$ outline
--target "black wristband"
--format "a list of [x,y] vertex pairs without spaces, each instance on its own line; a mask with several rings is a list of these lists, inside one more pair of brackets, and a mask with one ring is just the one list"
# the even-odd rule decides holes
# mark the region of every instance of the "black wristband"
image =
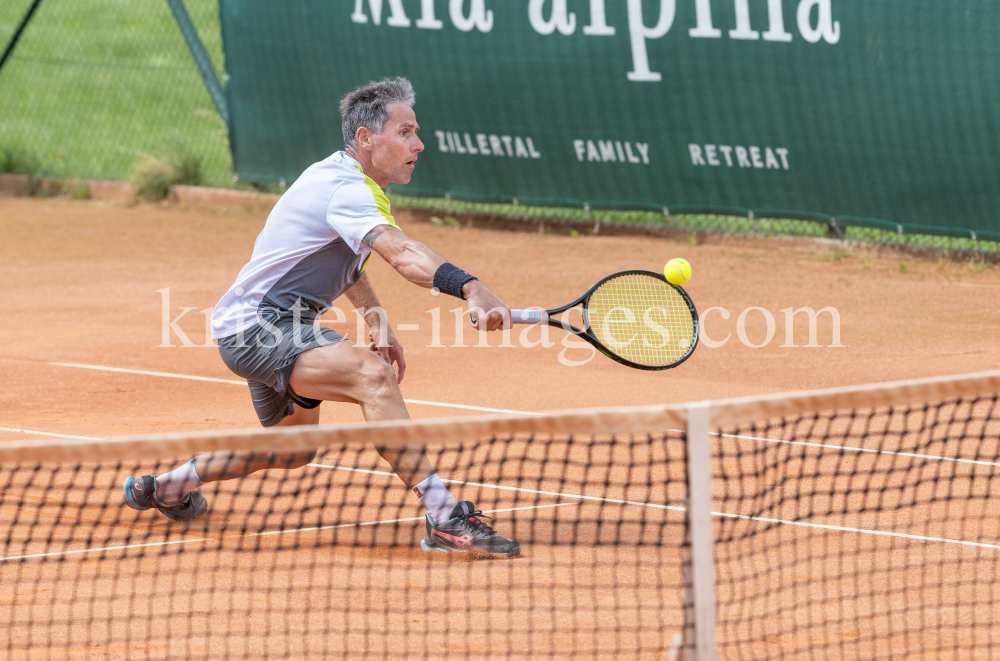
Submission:
[[441,292],[463,299],[466,299],[462,292],[463,287],[467,282],[478,279],[450,263],[446,262],[439,267],[434,275],[433,282],[433,286]]

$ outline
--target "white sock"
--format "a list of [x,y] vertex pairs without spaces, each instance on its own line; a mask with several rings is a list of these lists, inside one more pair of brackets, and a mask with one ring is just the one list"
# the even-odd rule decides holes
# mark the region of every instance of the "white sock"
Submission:
[[450,519],[452,510],[459,503],[450,493],[437,474],[433,474],[412,489],[413,493],[418,497],[423,505],[436,523],[442,523]]
[[156,495],[162,503],[169,504],[179,502],[189,493],[203,484],[195,468],[195,458],[167,473],[157,476],[156,481]]

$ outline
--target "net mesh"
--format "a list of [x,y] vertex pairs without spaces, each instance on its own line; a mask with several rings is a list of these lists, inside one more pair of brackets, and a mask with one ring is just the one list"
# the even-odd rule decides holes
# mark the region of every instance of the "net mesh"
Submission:
[[1000,654],[1000,634],[994,625],[1000,618],[1000,473],[1000,412],[996,394],[909,405],[803,414],[721,430],[713,441],[715,534],[719,657],[727,659],[990,659]]
[[419,547],[426,525],[418,502],[369,445],[346,445],[323,448],[309,466],[293,470],[269,470],[200,488],[210,504],[207,515],[188,523],[171,521],[154,511],[138,512],[124,506],[121,491],[126,476],[163,473],[185,459],[133,463],[0,465],[0,621],[1,657],[199,659],[286,658],[572,658],[589,657],[664,658],[683,625],[680,548],[684,537],[684,439],[682,433],[622,436],[501,435],[427,450],[454,495],[475,502],[500,533],[520,541],[523,551],[518,559],[471,559],[459,554],[427,553]]
[[[490,559],[423,551],[424,511],[363,436],[337,428],[300,432],[299,443],[322,436],[327,444],[307,466],[293,470],[273,469],[201,487],[210,505],[206,516],[187,523],[171,521],[156,512],[136,512],[122,504],[122,483],[129,475],[160,474],[188,458],[141,461],[17,463],[8,447],[0,451],[0,620],[0,657],[201,659],[288,658],[661,658],[736,659],[974,659],[998,656],[1000,635],[992,625],[1000,616],[1000,500],[1000,414],[997,375],[955,382],[962,393],[981,392],[987,382],[992,394],[943,396],[882,406],[897,390],[865,391],[849,400],[801,396],[776,414],[773,402],[712,404],[714,419],[738,422],[703,437],[660,428],[681,426],[684,407],[504,419],[475,427],[466,422],[407,427],[456,497],[473,501],[500,533],[521,542],[518,558]],[[693,531],[707,523],[714,534],[715,651],[702,649],[703,556]],[[711,515],[699,522],[689,501],[689,480],[711,481]],[[689,475],[687,448],[709,443],[712,474]],[[562,427],[623,434],[546,433]],[[899,402],[917,400],[903,389]]]

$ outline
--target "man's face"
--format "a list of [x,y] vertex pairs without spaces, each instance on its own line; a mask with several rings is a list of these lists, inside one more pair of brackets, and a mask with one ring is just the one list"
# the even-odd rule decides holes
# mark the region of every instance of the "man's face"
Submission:
[[413,109],[403,103],[394,103],[387,106],[390,115],[385,122],[381,134],[370,136],[372,149],[371,154],[372,164],[377,171],[388,183],[405,184],[409,182],[419,153],[424,149],[424,145],[417,136],[418,126]]

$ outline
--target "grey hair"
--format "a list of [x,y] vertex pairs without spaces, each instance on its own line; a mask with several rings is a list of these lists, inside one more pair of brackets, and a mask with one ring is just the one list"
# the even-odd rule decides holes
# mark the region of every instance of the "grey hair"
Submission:
[[393,79],[387,78],[380,81],[374,81],[356,89],[345,96],[340,103],[340,112],[342,116],[342,127],[345,146],[351,148],[357,145],[357,130],[363,126],[377,134],[381,134],[385,120],[390,116],[387,107],[390,103],[400,102],[412,107],[415,102],[415,94],[411,82],[402,76]]

